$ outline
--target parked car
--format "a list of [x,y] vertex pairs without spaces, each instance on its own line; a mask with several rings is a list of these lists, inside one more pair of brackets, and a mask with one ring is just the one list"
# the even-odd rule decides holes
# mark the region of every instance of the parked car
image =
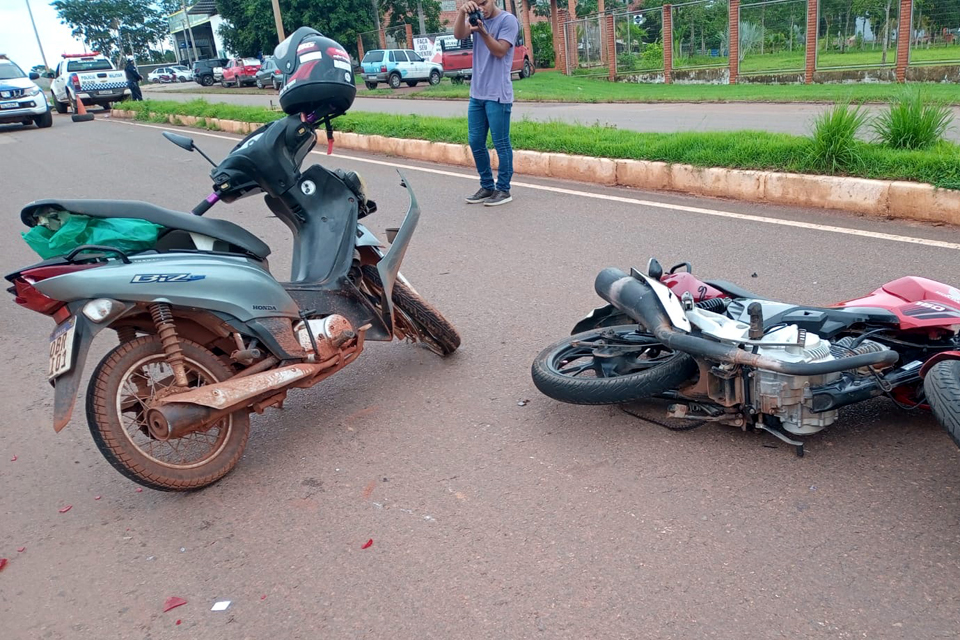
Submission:
[[426,81],[433,85],[438,84],[443,77],[444,69],[442,65],[437,63],[426,61],[413,50],[403,49],[371,50],[365,54],[361,62],[362,75],[368,89],[375,89],[379,82],[385,82],[392,88],[397,89],[404,81],[409,87],[414,87],[421,81]]
[[229,61],[223,68],[221,81],[221,86],[225,88],[234,85],[238,87],[247,84],[255,84],[255,77],[261,66],[260,61],[256,58],[236,58]]
[[0,123],[20,123],[27,125],[34,123],[41,128],[51,127],[53,123],[52,113],[45,96],[40,88],[33,82],[41,77],[35,70],[26,75],[19,66],[0,53]]
[[203,86],[210,86],[220,80],[220,73],[216,70],[220,69],[228,63],[230,59],[224,58],[215,58],[211,59],[200,60],[194,63],[193,70],[193,77],[194,81]]
[[69,106],[76,114],[77,108],[77,97],[81,99],[85,106],[98,105],[106,110],[111,108],[112,104],[123,100],[131,96],[124,71],[117,69],[109,59],[97,52],[77,54],[62,54],[62,59],[55,71],[55,78],[51,84],[51,99],[58,113],[66,113]]
[[258,89],[263,89],[270,85],[275,90],[279,90],[283,83],[283,74],[272,57],[266,58],[255,76],[255,81]]
[[161,67],[156,69],[148,74],[147,79],[150,82],[170,82],[174,79],[179,82],[186,82],[191,81],[195,78],[193,72],[185,67],[178,65],[177,66]]
[[[445,75],[450,78],[454,84],[461,84],[472,76],[472,65],[473,43],[472,38],[459,41],[454,38],[446,38],[441,41],[442,58],[441,62]],[[521,79],[529,77],[535,73],[535,69],[529,49],[522,42],[522,30],[516,41],[512,70]]]

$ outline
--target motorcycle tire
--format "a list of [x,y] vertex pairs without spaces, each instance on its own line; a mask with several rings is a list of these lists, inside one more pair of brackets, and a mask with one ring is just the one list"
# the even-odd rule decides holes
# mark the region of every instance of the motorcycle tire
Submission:
[[[398,280],[393,287],[392,299],[397,308],[412,322],[425,338],[425,345],[432,351],[441,356],[447,356],[453,353],[460,345],[461,339],[454,326],[427,302],[402,282]],[[376,268],[370,265],[363,265],[361,269],[362,275],[377,290],[382,291],[382,282]]]
[[[531,373],[535,385],[544,395],[562,402],[583,405],[600,405],[621,404],[649,398],[680,386],[697,375],[698,367],[694,359],[688,354],[672,351],[660,344],[652,335],[638,332],[637,325],[622,325],[583,332],[563,339],[541,351],[533,363]],[[644,365],[639,356],[608,357],[599,359],[591,355],[595,349],[581,343],[599,342],[596,347],[601,349],[614,338],[617,342],[637,345],[640,354],[650,352],[658,356],[647,368],[621,373],[614,371],[610,366],[631,369]],[[592,361],[598,366],[608,366],[602,377],[578,377],[581,372],[592,371],[596,376],[596,368],[590,366]],[[577,372],[564,371],[564,366],[572,361],[567,358],[588,360]]]
[[924,379],[924,391],[928,402],[934,415],[938,421],[945,429],[957,446],[960,447],[960,360],[947,360],[935,364],[927,373]]
[[[92,375],[88,389],[86,407],[88,425],[97,447],[111,465],[124,476],[145,487],[162,491],[185,491],[198,489],[210,485],[223,477],[235,467],[243,454],[249,434],[249,414],[245,409],[232,413],[202,432],[198,432],[164,443],[149,435],[142,412],[143,400],[139,395],[130,395],[131,390],[141,390],[134,385],[134,374],[153,384],[143,386],[145,392],[155,393],[159,382],[172,379],[172,371],[162,380],[157,380],[151,372],[168,366],[159,336],[139,337],[116,347],[103,358]],[[234,375],[214,354],[200,345],[187,340],[180,341],[188,377],[196,384],[203,377],[210,383],[226,380]],[[190,450],[191,444],[211,445],[211,453],[199,459],[175,464],[159,457],[167,447],[180,457],[181,448]],[[215,429],[217,438],[211,443],[209,439]],[[121,410],[125,399],[128,411]],[[139,401],[140,409],[132,403]]]

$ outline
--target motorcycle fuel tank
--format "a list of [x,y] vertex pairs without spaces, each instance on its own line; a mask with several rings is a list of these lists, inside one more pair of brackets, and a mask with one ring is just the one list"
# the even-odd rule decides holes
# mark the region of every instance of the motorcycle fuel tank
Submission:
[[298,307],[281,285],[255,261],[241,256],[197,254],[154,255],[130,256],[128,264],[115,259],[103,266],[50,278],[37,282],[35,288],[55,299],[67,302],[86,299],[105,298],[144,303],[162,301],[177,306],[221,312],[244,322],[263,317],[299,317]]

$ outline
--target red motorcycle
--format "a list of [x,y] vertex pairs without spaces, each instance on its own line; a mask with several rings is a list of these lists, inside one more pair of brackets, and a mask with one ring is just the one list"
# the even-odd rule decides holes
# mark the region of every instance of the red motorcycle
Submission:
[[960,289],[912,275],[889,282],[866,296],[827,307],[809,307],[769,300],[726,281],[696,279],[688,262],[667,271],[653,258],[644,273],[607,268],[596,277],[595,291],[610,304],[593,311],[576,325],[571,336],[543,350],[532,364],[535,386],[548,397],[575,404],[625,404],[652,397],[669,399],[668,416],[689,428],[710,420],[747,430],[760,429],[795,447],[802,457],[804,444],[794,438],[818,432],[836,421],[839,408],[883,395],[905,409],[930,409],[960,447]]

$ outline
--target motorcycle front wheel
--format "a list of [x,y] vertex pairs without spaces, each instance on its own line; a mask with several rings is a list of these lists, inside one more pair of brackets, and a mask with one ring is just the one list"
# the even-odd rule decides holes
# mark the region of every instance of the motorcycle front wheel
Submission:
[[[124,476],[148,488],[165,491],[182,491],[198,489],[214,483],[234,468],[242,456],[249,434],[250,419],[246,409],[234,412],[206,428],[175,439],[160,442],[149,433],[146,417],[146,408],[150,400],[167,393],[174,384],[174,374],[166,359],[159,337],[148,335],[120,345],[107,354],[96,368],[89,383],[86,408],[89,429],[98,448],[111,465]],[[180,340],[190,389],[223,381],[233,374],[214,354],[200,345],[187,340]]]
[[537,357],[532,366],[532,377],[537,388],[548,397],[567,403],[587,405],[622,404],[652,397],[682,385],[696,376],[698,368],[693,358],[687,354],[673,351],[658,342],[652,335],[638,331],[638,325],[623,325],[587,331],[568,337],[544,349]]
[[924,379],[924,391],[928,402],[934,415],[938,421],[946,430],[957,446],[960,447],[960,360],[947,360],[935,364],[927,373]]
[[[445,356],[452,354],[460,345],[461,339],[456,329],[444,316],[404,283],[398,280],[394,285],[392,299],[397,308],[404,316],[403,320],[412,324],[422,338],[425,346],[438,355]],[[377,269],[370,265],[363,265],[361,269],[363,277],[370,287],[379,294],[383,286]]]

